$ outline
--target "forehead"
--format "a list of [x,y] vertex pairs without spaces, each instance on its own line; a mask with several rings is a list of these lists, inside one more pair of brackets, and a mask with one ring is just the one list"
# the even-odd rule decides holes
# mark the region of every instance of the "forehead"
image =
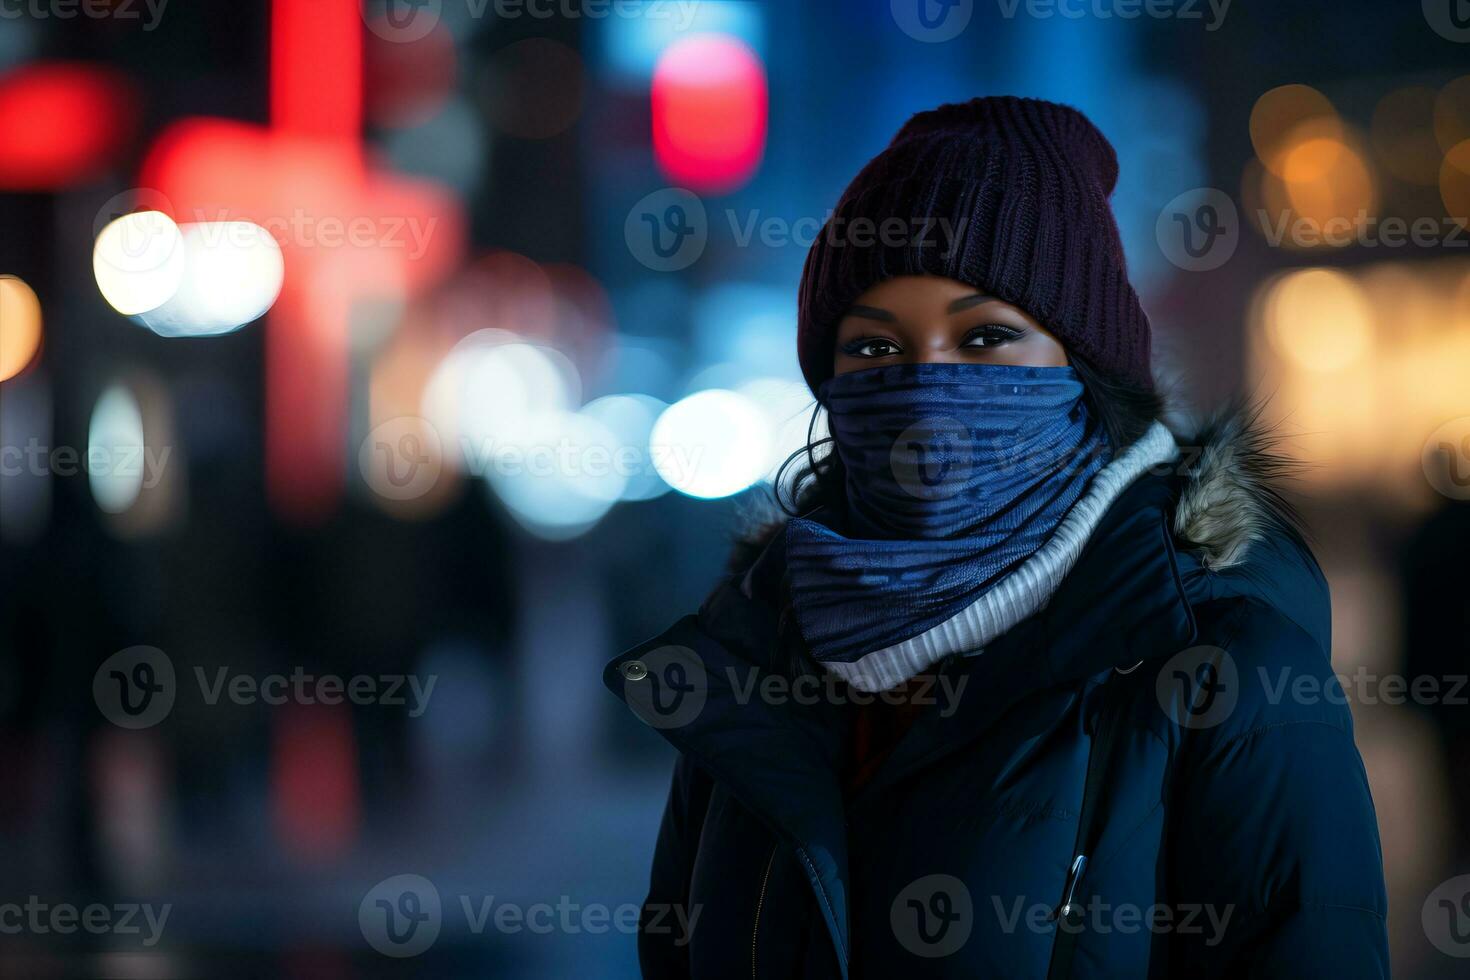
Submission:
[[944,307],[956,300],[981,292],[975,287],[956,280],[938,276],[923,275],[894,277],[880,282],[868,288],[855,300],[855,304],[879,307],[892,310],[901,307],[911,308]]

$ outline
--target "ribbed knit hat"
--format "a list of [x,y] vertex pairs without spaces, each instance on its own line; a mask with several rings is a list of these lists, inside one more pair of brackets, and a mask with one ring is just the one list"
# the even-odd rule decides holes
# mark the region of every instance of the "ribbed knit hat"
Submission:
[[1094,125],[1075,108],[1033,99],[989,96],[916,114],[850,184],[807,257],[799,294],[798,353],[804,376],[814,391],[832,372],[836,324],[857,297],[876,283],[895,276],[932,274],[964,282],[1023,309],[1103,374],[1151,389],[1149,322],[1128,279],[1120,236],[1108,202],[1119,175],[1115,150]]

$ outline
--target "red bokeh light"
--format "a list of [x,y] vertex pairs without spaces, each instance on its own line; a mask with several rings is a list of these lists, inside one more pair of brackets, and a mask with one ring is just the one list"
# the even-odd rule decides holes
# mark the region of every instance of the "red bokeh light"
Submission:
[[34,64],[0,75],[0,187],[9,190],[50,190],[78,183],[103,171],[132,135],[138,119],[137,95],[129,81],[117,73],[89,66],[56,62]]
[[729,36],[711,34],[692,37],[671,46],[657,62],[651,88],[654,151],[659,166],[672,182],[698,192],[719,193],[731,191],[749,180],[759,166],[765,147],[769,112],[766,72],[758,56],[742,42]]

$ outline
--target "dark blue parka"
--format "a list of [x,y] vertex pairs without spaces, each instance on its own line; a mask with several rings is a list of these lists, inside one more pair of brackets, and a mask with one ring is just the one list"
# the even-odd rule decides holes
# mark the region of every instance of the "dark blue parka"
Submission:
[[1386,977],[1386,902],[1375,816],[1348,709],[1331,672],[1328,590],[1322,573],[1300,538],[1272,517],[1268,456],[1237,418],[1215,426],[1185,452],[1186,475],[1145,475],[1120,496],[1045,609],[976,655],[944,664],[932,700],[867,784],[847,798],[839,774],[847,729],[836,688],[793,689],[775,666],[777,600],[754,576],[733,576],[693,615],[609,664],[605,682],[681,751],[656,849],[639,942],[644,975],[654,977],[1047,977],[1058,932],[1052,912],[1062,901],[1075,852],[1089,755],[1104,704],[1115,735],[1087,862],[1072,895],[1084,913],[1076,924],[1070,975],[1090,977]]

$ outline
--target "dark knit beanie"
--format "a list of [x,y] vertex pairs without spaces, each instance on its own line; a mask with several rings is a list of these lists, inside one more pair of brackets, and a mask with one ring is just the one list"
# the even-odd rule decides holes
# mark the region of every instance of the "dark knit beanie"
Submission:
[[814,391],[832,372],[836,324],[857,297],[876,283],[895,276],[929,274],[961,281],[1026,311],[1103,375],[1151,389],[1149,322],[1128,279],[1120,237],[1108,201],[1119,174],[1115,151],[1098,129],[1075,108],[1033,99],[989,96],[916,114],[850,184],[808,255],[799,292],[798,355],[805,378]]

